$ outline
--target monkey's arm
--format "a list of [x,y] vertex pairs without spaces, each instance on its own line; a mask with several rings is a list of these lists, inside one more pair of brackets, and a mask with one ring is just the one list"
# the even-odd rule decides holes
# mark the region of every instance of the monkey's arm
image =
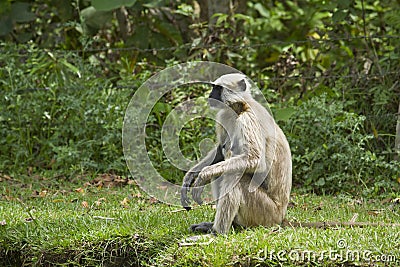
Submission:
[[227,160],[211,166],[205,166],[202,170],[198,175],[198,181],[195,182],[195,185],[200,184],[204,184],[208,182],[213,178],[220,176],[225,173],[225,174],[240,173],[244,174],[247,173],[253,173],[257,170],[261,172],[261,171],[265,169],[262,165],[266,165],[262,163],[261,164],[261,160],[257,158],[249,159],[247,155],[239,155],[231,158]]
[[[196,178],[204,167],[215,164],[224,160],[222,152],[222,148],[219,144],[217,147],[208,153],[206,157],[188,171],[184,177],[182,186],[181,191],[181,203],[184,208],[188,210],[190,209],[190,202],[187,196],[188,192],[190,188],[193,184]],[[201,198],[195,198],[195,201],[200,204],[202,203]],[[200,195],[203,189],[203,187],[196,189],[200,191]]]
[[234,152],[232,157],[211,166],[207,166],[203,168],[194,184],[196,185],[203,184],[216,177],[220,176],[225,173],[228,174],[233,173],[237,174],[252,173],[264,173],[267,169],[267,164],[265,156],[266,150],[266,140],[261,128],[255,115],[250,113],[240,115],[236,122],[239,129],[241,129],[236,137],[236,139],[233,143],[232,151]]

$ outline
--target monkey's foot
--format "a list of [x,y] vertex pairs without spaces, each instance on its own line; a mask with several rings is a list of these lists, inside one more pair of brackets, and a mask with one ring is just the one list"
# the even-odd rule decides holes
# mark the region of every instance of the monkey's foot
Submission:
[[190,226],[190,230],[194,232],[209,233],[215,233],[215,232],[212,227],[213,227],[213,222],[201,222],[203,223],[195,224],[194,224]]

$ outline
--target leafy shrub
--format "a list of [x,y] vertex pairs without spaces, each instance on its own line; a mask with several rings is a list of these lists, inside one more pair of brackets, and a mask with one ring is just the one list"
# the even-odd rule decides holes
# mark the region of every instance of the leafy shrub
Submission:
[[[2,152],[0,156],[0,170],[7,172],[20,172],[28,168],[32,171],[53,170],[68,175],[69,172],[102,172],[111,171],[126,172],[126,167],[122,151],[121,136],[124,113],[132,90],[119,89],[108,80],[104,80],[101,75],[103,70],[98,67],[82,61],[77,55],[71,55],[67,53],[62,57],[58,56],[53,59],[44,52],[29,48],[31,53],[27,58],[23,54],[25,50],[6,47],[0,61],[3,66],[0,71],[0,82],[4,85],[0,94],[0,148]],[[120,84],[130,84],[130,88],[136,86],[131,77]],[[145,75],[146,71],[142,71],[141,75]]]
[[383,157],[376,154],[368,148],[368,144],[375,136],[363,133],[365,117],[345,110],[345,104],[337,98],[330,99],[324,94],[318,97],[311,98],[298,106],[296,112],[284,126],[292,151],[294,183],[306,191],[314,191],[318,193],[335,193],[345,191],[354,194],[362,193],[367,194],[378,194],[396,185],[397,176],[400,171],[400,164],[396,162],[387,162]]
[[[207,108],[207,103],[206,98],[202,97],[209,88],[209,86],[199,85],[183,86],[172,89],[169,93],[163,96],[154,106],[148,118],[146,130],[146,146],[148,155],[154,167],[164,178],[173,183],[180,184],[186,171],[185,169],[176,167],[173,162],[177,159],[172,156],[168,157],[163,148],[168,147],[173,147],[180,151],[185,158],[192,160],[199,159],[212,148],[212,144],[208,143],[211,147],[203,147],[202,141],[208,138],[211,143],[215,138],[214,128],[215,123],[203,113],[202,115],[202,110]],[[163,131],[169,131],[168,127],[175,127],[173,128],[180,131],[176,133],[178,142],[174,143],[175,139],[167,141],[161,139],[163,127],[167,127]],[[178,106],[188,100],[195,100],[196,106],[190,112],[191,119],[187,119],[179,120],[180,116],[189,112],[184,105]],[[165,126],[166,119],[174,109],[176,118],[171,121],[169,126]],[[196,95],[198,99],[190,99]]]

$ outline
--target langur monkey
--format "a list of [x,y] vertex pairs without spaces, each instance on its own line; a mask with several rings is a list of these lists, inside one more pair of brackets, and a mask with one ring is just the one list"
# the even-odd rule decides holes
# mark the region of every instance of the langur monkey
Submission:
[[290,148],[285,136],[268,111],[250,95],[251,86],[246,76],[238,73],[225,74],[211,83],[213,87],[208,99],[210,107],[219,109],[216,118],[216,124],[217,146],[203,159],[188,171],[184,178],[181,193],[181,204],[189,211],[190,203],[187,192],[191,191],[192,198],[198,203],[202,203],[201,195],[204,185],[211,182],[211,189],[216,202],[216,213],[214,222],[207,222],[191,225],[190,230],[204,233],[227,234],[233,225],[246,227],[257,226],[270,226],[282,223],[286,213],[289,200],[292,182],[292,165]]

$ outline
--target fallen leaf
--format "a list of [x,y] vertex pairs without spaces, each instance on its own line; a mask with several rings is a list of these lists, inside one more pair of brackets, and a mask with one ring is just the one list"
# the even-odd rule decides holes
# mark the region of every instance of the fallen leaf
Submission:
[[393,203],[400,204],[400,198],[396,198],[392,200]]
[[0,226],[3,226],[7,224],[5,220],[1,220],[0,222]]
[[141,193],[139,193],[131,195],[132,198],[141,198],[142,197]]
[[103,186],[107,187],[122,186],[128,184],[128,179],[117,175],[111,174],[106,174],[101,174],[91,181],[92,186],[93,185],[101,188]]
[[97,202],[96,200],[94,204],[97,206],[99,206],[103,203],[102,202],[106,200],[105,198],[101,198],[97,200]]
[[4,180],[12,180],[12,178],[8,175],[7,175],[0,173],[0,182]]
[[7,195],[2,196],[8,201],[10,201],[14,200],[14,197]]
[[128,198],[126,197],[119,203],[125,208],[129,207],[129,202],[130,202]]
[[398,183],[400,183],[400,177],[397,178]]
[[116,184],[125,184],[129,181],[127,179],[123,178],[115,178],[114,181]]
[[386,204],[392,201],[392,198],[388,197],[389,198],[386,198],[380,202],[383,204]]
[[89,208],[89,205],[87,201],[82,201],[81,206],[84,208]]
[[368,212],[369,215],[377,216],[383,212],[385,210],[371,210],[369,211]]
[[155,204],[159,202],[158,199],[157,199],[153,197],[152,196],[149,200],[150,205],[151,204]]
[[83,193],[86,191],[82,188],[78,188],[74,190],[76,191],[74,192]]
[[57,203],[64,202],[64,199],[53,199],[52,201],[53,203]]
[[136,180],[128,180],[127,184],[130,185],[137,185],[137,184]]
[[45,197],[46,196],[48,191],[46,190],[42,190],[39,194],[40,197]]
[[88,187],[93,185],[89,182],[85,182],[83,185],[84,187]]

